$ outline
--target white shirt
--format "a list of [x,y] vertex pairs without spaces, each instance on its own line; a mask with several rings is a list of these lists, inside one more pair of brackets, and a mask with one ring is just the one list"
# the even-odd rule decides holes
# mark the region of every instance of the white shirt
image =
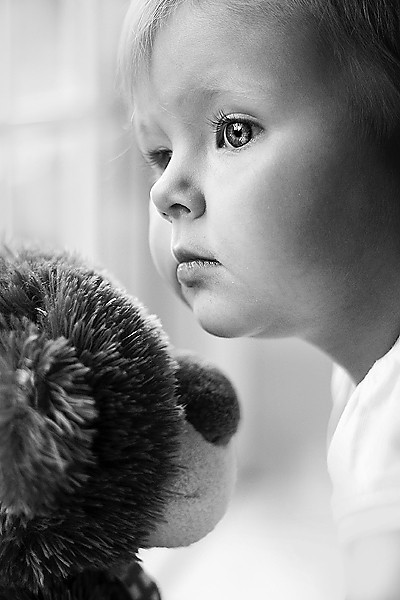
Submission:
[[366,535],[400,530],[400,339],[387,353],[376,362],[359,385],[355,386],[349,376],[342,368],[335,365],[332,380],[332,392],[334,405],[330,427],[331,437],[328,448],[328,468],[333,487],[332,505],[334,518],[337,522],[339,537],[342,542],[347,543]]

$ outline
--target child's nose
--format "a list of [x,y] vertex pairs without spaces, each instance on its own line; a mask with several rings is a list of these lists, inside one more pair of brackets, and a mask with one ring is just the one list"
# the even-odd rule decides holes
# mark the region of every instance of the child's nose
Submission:
[[205,199],[199,185],[189,176],[185,176],[175,173],[167,172],[171,167],[169,167],[153,186],[150,193],[150,198],[160,214],[169,221],[183,217],[189,217],[193,219],[200,217],[205,211]]

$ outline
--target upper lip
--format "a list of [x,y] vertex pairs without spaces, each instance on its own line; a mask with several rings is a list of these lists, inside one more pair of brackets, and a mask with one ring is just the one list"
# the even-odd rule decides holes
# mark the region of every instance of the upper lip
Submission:
[[215,258],[206,252],[201,250],[193,250],[180,247],[176,247],[172,249],[172,253],[178,263],[182,263],[194,261],[198,260],[219,262]]

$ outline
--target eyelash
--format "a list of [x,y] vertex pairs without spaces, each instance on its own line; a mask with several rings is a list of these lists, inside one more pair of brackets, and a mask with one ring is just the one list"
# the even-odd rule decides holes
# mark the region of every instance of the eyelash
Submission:
[[155,150],[151,150],[143,154],[145,162],[152,168],[162,168],[164,171],[170,160],[172,155],[172,151],[171,151],[166,148],[160,148]]
[[229,124],[233,122],[232,116],[228,116],[228,115],[223,112],[225,111],[220,110],[213,118],[209,120],[210,124],[212,125],[214,134],[217,135],[221,133],[222,132],[224,127]]

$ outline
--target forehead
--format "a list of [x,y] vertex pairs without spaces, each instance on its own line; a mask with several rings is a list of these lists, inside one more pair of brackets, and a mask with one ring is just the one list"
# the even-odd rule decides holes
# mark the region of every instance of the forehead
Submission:
[[150,84],[147,88],[148,96],[141,104],[147,106],[149,99],[157,98],[161,109],[168,112],[177,105],[183,108],[188,105],[195,109],[196,104],[212,103],[218,97],[228,96],[239,101],[246,97],[250,100],[263,98],[272,99],[290,92],[302,93],[320,85],[326,71],[324,61],[318,51],[310,27],[298,27],[298,23],[283,22],[267,12],[259,19],[254,19],[254,10],[250,15],[244,10],[235,12],[228,10],[224,3],[205,3],[195,4],[187,2],[180,6],[158,32],[153,46],[151,58],[146,76],[139,79],[135,90],[143,98],[144,81]]

